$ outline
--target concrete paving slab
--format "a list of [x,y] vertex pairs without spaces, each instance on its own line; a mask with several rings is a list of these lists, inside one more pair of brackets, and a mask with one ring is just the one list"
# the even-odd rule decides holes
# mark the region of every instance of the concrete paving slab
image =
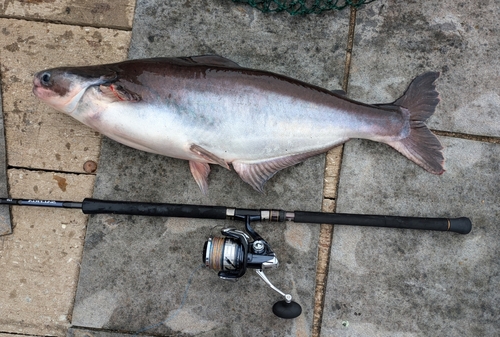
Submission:
[[[53,209],[12,206],[14,233],[0,238],[0,311],[0,331],[31,335],[64,336],[69,325],[83,245],[87,216],[77,210]],[[31,171],[11,168],[8,172],[12,197],[66,200],[81,200],[92,193],[95,176]]]
[[[294,322],[277,319],[271,312],[271,305],[281,297],[269,289],[251,270],[237,284],[219,280],[214,272],[204,269],[200,270],[203,243],[212,235],[219,235],[223,226],[243,229],[242,224],[223,221],[167,218],[149,218],[101,215],[92,217],[89,223],[72,324],[76,326],[135,332],[168,320],[147,333],[163,334],[182,333],[189,335],[205,333],[219,333],[222,326],[230,334],[245,336],[270,332],[280,335],[307,335],[310,328],[313,309],[314,280],[319,226],[295,224],[257,225],[255,229],[270,242],[281,262],[279,269],[268,272],[269,278],[279,287],[292,294],[303,307],[304,314]],[[309,160],[277,178],[276,187],[267,187],[267,193],[261,196],[249,190],[239,182],[236,176],[228,177],[224,171],[215,169],[212,176],[210,197],[203,197],[190,176],[185,162],[139,152],[105,139],[103,143],[100,171],[97,176],[94,197],[104,199],[224,205],[253,208],[268,207],[319,210],[321,206],[321,174],[324,158]],[[185,289],[192,272],[194,276],[185,305],[178,313]],[[310,185],[304,184],[305,179]]]
[[363,98],[367,102],[392,102],[402,94],[411,79],[426,71],[439,71],[443,74],[437,85],[442,99],[435,114],[429,121],[430,128],[446,131],[487,136],[500,136],[500,96],[497,88],[500,77],[500,13],[498,9],[498,1],[467,1],[458,3],[452,0],[447,0],[436,2],[413,2],[405,1],[397,2],[384,0],[374,2],[358,13],[353,61],[350,80],[349,95],[354,98]]
[[100,0],[61,0],[39,1],[23,1],[5,0],[0,5],[0,17],[18,18],[36,20],[53,21],[66,24],[86,26],[93,26],[123,29],[131,29],[135,0],[117,0],[108,2],[104,2]]
[[[495,336],[500,331],[498,306],[499,300],[496,290],[499,286],[498,244],[495,240],[499,233],[496,224],[499,212],[498,158],[500,147],[496,144],[441,137],[445,146],[446,172],[440,177],[430,175],[385,145],[362,141],[352,141],[345,145],[337,201],[337,212],[441,217],[470,216],[473,222],[473,232],[465,236],[447,233],[335,226],[322,329],[323,336]],[[490,33],[498,29],[497,11],[491,11],[488,4],[463,3],[458,6],[447,1],[438,4],[378,1],[359,13],[350,82],[349,95],[367,102],[391,102],[402,94],[412,77],[429,70],[441,70],[442,76],[436,84],[442,100],[428,125],[439,130],[498,137],[499,123],[492,106],[497,105],[493,85],[498,79],[496,60],[489,54],[498,44],[498,38]]]
[[[126,337],[137,336],[134,334],[129,334],[117,332],[107,331],[92,330],[77,328],[73,328],[68,329],[67,337]],[[141,336],[151,336],[146,334],[145,334],[141,334]],[[0,335],[0,337],[4,337],[2,336]]]
[[470,217],[473,223],[472,232],[467,235],[439,232],[336,226],[334,232],[322,335],[329,336],[495,336],[500,333],[499,289],[500,285],[499,242],[500,228],[497,224],[500,213],[500,184],[498,178],[498,159],[500,155],[500,145],[453,138],[442,137],[447,159],[447,171],[441,176],[433,176],[420,169],[386,146],[366,141],[354,141],[345,148],[339,185],[338,212],[382,214],[433,217]]
[[34,22],[8,19],[0,19],[0,62],[2,77],[3,98],[8,162],[10,166],[74,172],[84,172],[83,165],[88,160],[98,161],[100,135],[65,114],[55,111],[36,99],[32,93],[32,82],[34,73],[46,68],[66,65],[85,65],[120,61],[125,59],[131,34],[130,32]]
[[[223,335],[248,336],[258,335],[307,336],[311,333],[319,226],[295,224],[269,226],[257,224],[257,231],[271,243],[282,263],[279,268],[268,273],[269,278],[285,291],[290,291],[304,309],[302,316],[292,321],[279,320],[271,313],[271,306],[280,297],[269,289],[251,271],[236,284],[220,281],[212,271],[195,269],[201,264],[202,245],[209,235],[217,234],[222,226],[236,226],[241,229],[243,224],[185,219],[158,219],[102,215],[90,218],[72,325],[92,328],[113,329],[129,333],[160,324],[145,332],[150,334]],[[232,59],[243,65],[279,72],[333,89],[338,89],[343,74],[344,52],[348,22],[347,13],[337,13],[327,16],[295,18],[285,15],[265,15],[248,7],[221,1],[206,3],[148,1],[138,2],[129,57],[134,58],[161,56],[181,56],[216,53]],[[105,139],[102,148],[101,162],[94,196],[99,198],[167,202],[213,204],[254,208],[266,207],[309,210],[320,210],[322,202],[322,185],[325,157],[320,156],[279,173],[266,185],[264,194],[259,194],[243,183],[235,173],[214,167],[209,180],[210,195],[203,197],[191,177],[186,162],[147,154],[132,150]],[[184,306],[178,311],[187,282],[194,271],[194,277]],[[283,38],[292,35],[293,39]]]
[[[9,1],[0,3],[0,62],[1,76],[4,92],[4,111],[10,120],[5,122],[9,138],[8,144],[9,164],[13,166],[83,172],[82,164],[89,160],[97,161],[100,145],[100,137],[62,114],[37,108],[39,104],[31,94],[32,73],[41,69],[58,65],[89,64],[120,61],[126,58],[131,32],[61,25],[62,22],[92,26],[119,27],[126,30],[131,30],[134,1],[115,1],[110,4],[90,0],[76,1],[55,1]],[[14,233],[0,239],[0,331],[14,334],[0,334],[3,337],[22,334],[33,335],[64,336],[70,321],[87,217],[77,211],[13,208]],[[68,199],[80,200],[92,194],[94,176],[77,176],[58,173],[25,171],[14,169],[9,171],[11,192],[14,197]],[[48,21],[60,23],[56,25],[25,20]],[[0,180],[7,186],[7,176]],[[6,190],[1,196],[9,195]],[[8,20],[14,17],[21,20]]]
[[[7,169],[6,156],[6,152],[5,137],[3,117],[1,87],[0,83],[0,194],[4,197],[8,197]],[[9,206],[5,205],[0,205],[0,236],[12,233],[10,210]]]
[[138,0],[129,55],[133,58],[160,56],[186,56],[202,54],[219,54],[247,67],[273,71],[333,90],[341,89],[344,67],[348,27],[348,11],[332,11],[323,15],[291,16],[286,13],[274,14],[264,14],[244,4],[236,4],[231,1],[219,0],[207,2]]

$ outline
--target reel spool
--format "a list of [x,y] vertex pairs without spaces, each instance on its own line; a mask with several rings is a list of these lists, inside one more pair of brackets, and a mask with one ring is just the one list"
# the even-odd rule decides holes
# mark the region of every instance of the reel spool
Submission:
[[296,318],[301,314],[302,310],[301,306],[292,300],[292,296],[283,292],[274,286],[269,280],[264,273],[264,269],[273,269],[279,267],[279,262],[275,254],[268,243],[261,236],[256,233],[250,225],[250,221],[255,220],[260,220],[260,218],[253,219],[251,216],[245,216],[246,229],[247,233],[236,229],[228,228],[221,231],[222,237],[211,237],[205,242],[203,250],[203,262],[207,268],[217,271],[220,278],[225,280],[236,281],[245,274],[248,268],[254,269],[261,279],[274,290],[284,297],[284,299],[275,303],[273,307],[273,313],[280,318],[289,319]]

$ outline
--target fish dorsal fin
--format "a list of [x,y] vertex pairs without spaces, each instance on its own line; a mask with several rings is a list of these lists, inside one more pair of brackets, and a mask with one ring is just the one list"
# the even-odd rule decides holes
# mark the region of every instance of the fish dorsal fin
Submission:
[[240,67],[237,63],[221,56],[217,55],[202,55],[198,56],[194,56],[181,58],[186,61],[198,64],[201,64],[211,66],[215,66],[230,67],[234,68],[235,67]]
[[120,101],[137,102],[141,100],[141,97],[137,94],[131,91],[126,89],[122,86],[118,84],[112,84],[110,85],[100,85],[99,88],[103,95],[107,97],[113,101]]
[[334,94],[342,96],[346,96],[346,92],[344,90],[338,89],[340,90],[331,90],[330,92],[334,93]]
[[256,190],[259,192],[263,192],[263,187],[266,182],[279,171],[283,169],[299,163],[311,157],[326,151],[327,149],[319,150],[280,158],[272,159],[256,163],[247,163],[239,161],[233,161],[232,164],[234,169],[238,174],[242,180],[249,184]]

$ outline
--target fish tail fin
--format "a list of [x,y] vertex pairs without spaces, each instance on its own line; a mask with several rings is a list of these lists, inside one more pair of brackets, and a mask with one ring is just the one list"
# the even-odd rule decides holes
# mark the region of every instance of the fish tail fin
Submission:
[[387,143],[411,160],[431,173],[439,175],[445,171],[443,167],[444,163],[444,158],[442,152],[443,147],[438,139],[427,127],[425,122],[434,112],[436,107],[440,100],[439,95],[435,88],[435,81],[439,78],[440,72],[429,72],[415,78],[409,86],[405,93],[392,104],[403,108],[409,111],[410,115],[410,133],[406,138]]

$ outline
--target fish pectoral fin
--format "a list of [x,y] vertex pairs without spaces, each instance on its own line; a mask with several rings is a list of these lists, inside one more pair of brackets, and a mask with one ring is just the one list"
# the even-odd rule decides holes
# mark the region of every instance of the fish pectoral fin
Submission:
[[193,161],[189,161],[190,170],[192,174],[192,175],[203,194],[207,194],[208,192],[208,187],[207,178],[210,172],[210,168],[209,164],[205,163],[197,162]]
[[137,102],[141,100],[141,96],[131,91],[126,89],[122,86],[118,84],[114,83],[109,85],[100,85],[99,88],[104,95],[109,98],[115,101],[122,101]]
[[256,163],[247,163],[236,161],[232,161],[233,169],[237,172],[241,179],[250,185],[259,192],[263,192],[263,187],[265,183],[279,171],[283,169],[299,163],[311,157],[327,151],[329,149],[323,149],[315,151],[308,152],[280,158],[272,159]]
[[217,55],[201,55],[199,56],[194,56],[182,58],[186,61],[198,64],[201,64],[211,66],[217,66],[230,67],[234,68],[235,67],[240,67],[237,63],[221,56]]
[[190,151],[196,154],[207,161],[215,163],[229,170],[230,170],[230,168],[227,162],[223,159],[217,156],[209,151],[198,145],[194,144],[193,143],[190,147]]

